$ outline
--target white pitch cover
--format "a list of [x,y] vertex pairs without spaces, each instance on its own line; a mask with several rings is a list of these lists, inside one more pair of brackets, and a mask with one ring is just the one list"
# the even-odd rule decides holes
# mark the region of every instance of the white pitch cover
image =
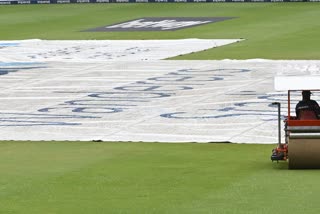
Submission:
[[204,50],[230,44],[242,41],[242,39],[191,39],[169,40],[73,40],[67,41],[47,40],[31,39],[33,40],[11,41],[0,41],[0,61],[6,62],[7,61],[40,61],[44,62],[53,61],[83,62],[96,61],[143,61],[158,60]]
[[[320,73],[320,61],[277,61],[256,59],[252,60],[193,61],[179,60],[159,60],[178,54],[183,54],[208,48],[216,42],[209,40],[157,41],[91,41],[51,41],[32,40],[28,41],[0,41],[0,140],[81,140],[168,142],[219,142],[248,143],[277,143],[277,109],[271,103],[277,101],[281,103],[282,113],[287,109],[287,92],[274,90],[274,76],[299,76],[316,75]],[[299,100],[301,95],[292,96],[292,105]],[[313,99],[320,100],[314,94]]]

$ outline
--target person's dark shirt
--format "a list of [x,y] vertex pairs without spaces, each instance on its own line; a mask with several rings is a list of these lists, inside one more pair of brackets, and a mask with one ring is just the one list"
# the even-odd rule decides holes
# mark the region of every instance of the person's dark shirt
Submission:
[[309,110],[314,111],[318,118],[320,117],[320,108],[318,104],[315,100],[301,100],[303,101],[299,101],[299,102],[296,106],[296,114],[297,118],[299,118],[299,114],[301,110]]

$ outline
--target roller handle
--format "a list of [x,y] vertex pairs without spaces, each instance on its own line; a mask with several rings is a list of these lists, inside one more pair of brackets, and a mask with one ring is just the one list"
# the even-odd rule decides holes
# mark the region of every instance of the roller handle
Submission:
[[278,102],[273,102],[272,105],[277,105],[278,109],[278,146],[281,147],[281,121],[280,123],[281,118],[281,114],[280,110],[281,108],[281,104]]

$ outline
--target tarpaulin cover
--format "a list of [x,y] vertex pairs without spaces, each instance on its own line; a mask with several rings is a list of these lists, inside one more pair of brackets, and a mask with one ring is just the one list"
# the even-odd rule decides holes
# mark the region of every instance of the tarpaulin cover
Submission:
[[[255,143],[277,143],[277,108],[269,104],[278,100],[282,105],[282,113],[287,108],[286,91],[274,91],[274,75],[318,75],[320,66],[320,61],[284,61],[258,60],[238,61],[234,60],[212,61],[187,61],[159,60],[152,58],[157,52],[150,47],[149,55],[144,55],[146,60],[129,60],[121,57],[117,60],[102,60],[81,58],[82,54],[72,48],[72,59],[66,59],[66,53],[57,51],[57,47],[45,50],[40,41],[36,40],[37,46],[30,42],[30,47],[22,42],[0,42],[0,60],[0,140],[93,140],[116,141],[173,142],[216,142]],[[172,55],[169,50],[167,56],[162,55],[163,59]],[[293,97],[293,102],[297,102],[300,97]],[[83,51],[92,56],[87,50],[88,44]],[[61,44],[58,50],[62,50],[66,47]],[[47,49],[49,41],[44,41]],[[142,48],[135,43],[138,49]],[[73,45],[65,45],[69,48]],[[99,56],[103,55],[103,50]]]

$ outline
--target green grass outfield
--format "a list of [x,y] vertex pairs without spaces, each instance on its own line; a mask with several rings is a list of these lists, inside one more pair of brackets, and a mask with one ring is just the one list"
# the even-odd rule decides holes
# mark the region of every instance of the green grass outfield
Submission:
[[[181,57],[175,59],[241,59],[256,58],[279,59],[320,59],[320,3],[189,3],[185,4],[180,3],[119,4],[74,4],[52,5],[18,5],[0,6],[0,40],[29,39],[35,38],[44,39],[170,39],[193,38],[221,39],[236,38],[246,38],[243,42]],[[83,30],[143,17],[214,17],[216,16],[230,16],[239,18],[231,20],[176,31],[154,32],[79,32]]]
[[55,213],[63,214],[78,213],[90,214],[101,213],[217,213],[243,214],[302,213],[320,213],[319,201],[320,193],[320,173],[316,170],[287,170],[284,163],[271,163],[269,158],[272,145],[203,144],[114,143],[71,142],[0,142],[0,213],[8,214],[15,213],[30,213],[34,214]]

